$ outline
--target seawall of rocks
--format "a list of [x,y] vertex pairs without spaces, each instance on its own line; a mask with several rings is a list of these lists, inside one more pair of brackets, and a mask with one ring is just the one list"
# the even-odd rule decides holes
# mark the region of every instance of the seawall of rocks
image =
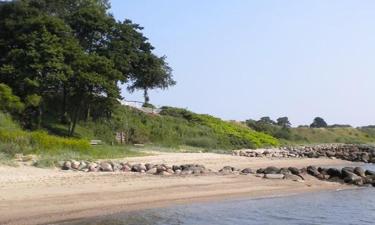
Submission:
[[355,162],[375,163],[375,146],[367,145],[345,144],[323,144],[325,145],[305,146],[289,147],[285,147],[274,149],[264,149],[250,150],[252,149],[237,150],[233,151],[233,155],[239,156],[252,157],[267,157],[290,158],[317,158],[324,157],[335,158]]
[[311,175],[321,180],[358,185],[358,186],[369,185],[375,186],[375,171],[365,170],[360,167],[345,167],[341,169],[333,168],[326,168],[310,166],[300,169],[293,167],[278,168],[272,166],[255,170],[248,168],[240,169],[230,166],[225,166],[221,169],[217,171],[213,171],[200,164],[187,164],[170,166],[163,164],[153,164],[149,163],[143,164],[131,164],[127,162],[115,162],[111,161],[95,162],[90,162],[70,160],[68,161],[62,162],[62,169],[65,170],[81,171],[86,172],[127,172],[143,174],[158,175],[166,176],[173,175],[205,175],[209,174],[220,175],[248,175],[250,174],[267,179],[283,179],[297,181],[303,181],[306,175]]

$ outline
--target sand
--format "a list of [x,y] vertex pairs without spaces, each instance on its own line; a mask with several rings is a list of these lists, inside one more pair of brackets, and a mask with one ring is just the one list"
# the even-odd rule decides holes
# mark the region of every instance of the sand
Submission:
[[[325,190],[335,190],[353,187],[336,183],[320,181],[307,175],[305,183],[285,180],[269,180],[260,178],[253,175],[212,175],[183,177],[179,176],[170,176],[166,177],[128,173],[90,173],[67,171],[63,171],[56,169],[41,169],[29,166],[7,167],[2,166],[0,170],[0,224],[31,224],[50,223],[65,220],[109,214],[124,211],[136,210],[154,207],[159,207],[205,201],[215,201],[233,198],[242,198],[267,197]],[[322,159],[275,159],[253,158],[207,153],[163,153],[156,155],[124,159],[132,163],[156,163],[177,164],[192,163],[203,164],[209,169],[217,170],[226,165],[234,166],[238,168],[258,168],[272,166],[282,167],[287,166],[303,167],[309,165],[323,166],[346,165],[351,163],[342,160]]]

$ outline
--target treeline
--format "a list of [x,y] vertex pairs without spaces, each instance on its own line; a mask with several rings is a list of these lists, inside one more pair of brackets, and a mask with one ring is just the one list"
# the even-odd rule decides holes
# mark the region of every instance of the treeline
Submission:
[[110,117],[115,106],[121,98],[119,84],[126,84],[130,91],[143,90],[146,104],[149,100],[148,90],[156,88],[164,89],[175,84],[169,67],[164,56],[160,57],[152,53],[154,48],[148,40],[142,33],[142,27],[129,20],[118,21],[109,13],[110,5],[108,0],[16,0],[0,2],[0,110],[11,113],[20,120],[25,128],[34,129],[40,128],[47,117],[57,118],[61,123],[69,124],[69,135],[73,134],[78,121]]

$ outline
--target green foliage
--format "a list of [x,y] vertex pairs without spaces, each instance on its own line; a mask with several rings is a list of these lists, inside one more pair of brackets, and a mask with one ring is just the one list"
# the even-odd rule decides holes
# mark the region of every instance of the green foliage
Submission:
[[13,95],[12,91],[10,87],[4,84],[0,83],[0,110],[11,113],[20,113],[22,112],[24,108],[24,104],[23,104],[18,96]]
[[327,123],[325,122],[323,118],[319,117],[315,117],[313,123],[309,126],[312,128],[321,128],[328,127]]
[[106,159],[111,158],[117,158],[133,156],[139,156],[144,155],[144,153],[132,150],[131,150],[125,146],[110,146],[106,145],[90,146],[88,140],[75,138],[64,138],[47,134],[46,132],[38,131],[30,132],[21,130],[17,124],[12,121],[10,117],[0,112],[0,164],[14,165],[12,159],[16,153],[29,154],[37,154],[40,158],[35,166],[43,167],[57,165],[57,162],[70,159],[83,160]]
[[130,90],[143,89],[148,102],[148,89],[160,88],[164,89],[175,84],[169,67],[164,56],[160,57],[153,53],[154,48],[142,33],[142,27],[127,20],[123,22],[117,21],[109,11],[111,6],[107,0],[71,0],[61,1],[39,0],[23,0],[21,1],[8,1],[0,3],[0,82],[9,86],[20,99],[9,99],[9,93],[0,90],[0,101],[11,102],[7,105],[1,103],[1,107],[8,111],[23,108],[17,102],[24,102],[27,107],[22,118],[22,125],[29,129],[40,129],[49,115],[59,118],[62,123],[70,123],[68,135],[73,136],[78,121],[88,121],[110,117],[120,95],[119,83],[126,83]]

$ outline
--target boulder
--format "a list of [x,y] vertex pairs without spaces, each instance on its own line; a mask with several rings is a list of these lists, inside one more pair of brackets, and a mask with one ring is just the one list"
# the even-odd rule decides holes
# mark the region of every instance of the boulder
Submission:
[[327,174],[332,178],[333,177],[341,177],[341,171],[339,169],[335,168],[330,168],[327,170]]
[[284,178],[284,174],[266,174],[265,173],[264,178],[269,179],[283,179]]
[[175,165],[173,165],[172,168],[173,171],[180,170],[182,170],[181,166]]
[[291,174],[290,170],[287,168],[281,168],[279,172],[280,173],[285,175],[286,174]]
[[280,173],[280,169],[276,167],[272,166],[265,168],[264,173],[267,174],[276,174]]
[[246,168],[242,170],[241,173],[244,174],[249,174],[253,173],[252,169],[250,168]]
[[111,164],[107,162],[101,162],[100,165],[100,170],[104,172],[113,172],[113,169]]
[[77,170],[79,169],[80,164],[81,163],[75,160],[72,160],[71,164],[71,168]]
[[375,171],[367,170],[365,171],[365,175],[375,175]]
[[63,170],[70,170],[71,168],[71,162],[70,161],[66,161],[66,163],[65,161],[62,167]]
[[366,152],[364,152],[362,153],[360,158],[362,162],[368,163],[368,162],[370,159],[369,154]]
[[153,164],[148,163],[146,164],[145,165],[147,171],[155,167]]
[[346,177],[344,178],[344,182],[346,183],[358,185],[363,185],[363,179],[359,176],[358,176],[355,174],[351,172],[346,172]]
[[342,167],[341,174],[341,178],[343,179],[349,175],[352,174],[354,174],[354,168],[352,167],[344,167],[343,169]]
[[284,179],[289,180],[296,181],[300,181],[304,179],[300,176],[292,174],[285,174],[284,177]]
[[312,176],[316,177],[320,174],[316,167],[314,166],[308,166],[307,169],[307,173]]
[[298,168],[294,167],[289,167],[288,169],[292,174],[296,175],[300,175],[300,170]]
[[359,176],[361,177],[365,177],[366,176],[365,173],[364,169],[360,167],[355,167],[354,169],[354,173]]
[[148,174],[156,174],[157,172],[157,168],[155,167],[151,168],[145,172]]
[[121,171],[126,172],[130,172],[131,170],[131,165],[127,164],[123,164],[121,170]]
[[136,164],[132,166],[131,171],[134,172],[141,172],[142,170],[145,171],[147,170],[146,166],[143,164]]
[[88,168],[88,164],[86,162],[82,161],[81,160],[78,170],[82,170],[80,171],[87,169]]
[[256,170],[257,171],[255,172],[259,174],[264,173],[265,170],[262,168],[260,168]]

